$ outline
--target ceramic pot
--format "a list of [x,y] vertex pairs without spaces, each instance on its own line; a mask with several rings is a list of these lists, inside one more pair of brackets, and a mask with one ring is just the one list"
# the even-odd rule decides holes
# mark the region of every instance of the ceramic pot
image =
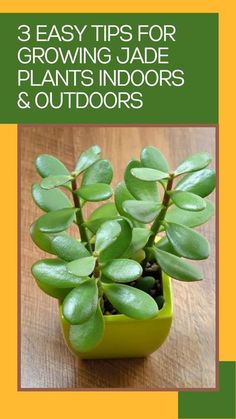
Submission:
[[165,301],[164,305],[155,318],[146,320],[138,320],[132,319],[122,314],[114,315],[105,315],[105,331],[103,339],[94,349],[85,353],[78,352],[72,348],[69,339],[69,330],[70,326],[63,316],[60,304],[60,320],[65,341],[70,350],[81,359],[123,358],[145,357],[158,349],[163,343],[168,335],[171,326],[173,314],[173,308],[171,286],[171,281],[170,277],[163,273],[162,275],[163,293]]

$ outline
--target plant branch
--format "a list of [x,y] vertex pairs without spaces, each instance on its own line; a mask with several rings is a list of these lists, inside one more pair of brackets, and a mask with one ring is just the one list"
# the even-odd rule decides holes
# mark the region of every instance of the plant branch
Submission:
[[167,192],[171,191],[173,185],[174,175],[171,174],[169,179],[168,180],[167,186],[164,193],[162,204],[163,208],[162,209],[154,221],[151,227],[151,231],[152,233],[145,247],[152,247],[154,243],[156,235],[158,234],[159,230],[164,219],[169,205],[170,197],[169,193]]
[[72,194],[75,208],[79,209],[78,210],[76,213],[76,219],[78,227],[79,228],[81,241],[86,243],[85,245],[86,247],[90,252],[92,255],[92,250],[86,230],[86,229],[83,225],[84,221],[80,199],[77,193],[76,194],[77,186],[76,180],[75,178],[71,180],[72,186]]

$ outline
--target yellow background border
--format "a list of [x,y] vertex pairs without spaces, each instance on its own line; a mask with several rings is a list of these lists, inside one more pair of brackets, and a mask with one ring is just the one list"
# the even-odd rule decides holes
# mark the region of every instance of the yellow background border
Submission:
[[[149,415],[165,419],[174,419],[178,417],[177,400],[177,393],[157,392],[62,392],[17,392],[17,358],[16,351],[17,297],[16,290],[17,260],[17,125],[0,125],[1,150],[0,157],[1,183],[1,243],[2,267],[1,329],[1,381],[3,402],[0,407],[3,418],[65,418],[71,416],[105,418],[108,410],[110,418],[143,418]],[[219,12],[220,26],[220,153],[219,165],[220,169],[220,224],[219,228],[220,242],[219,248],[220,260],[220,360],[236,360],[236,351],[233,333],[235,323],[235,306],[236,284],[233,262],[235,258],[235,246],[234,242],[235,230],[234,216],[235,208],[234,178],[236,150],[235,141],[235,90],[235,16],[236,2],[224,0],[187,0],[125,1],[121,0],[117,3],[109,1],[99,1],[81,2],[69,0],[59,1],[41,0],[37,5],[32,1],[18,1],[1,2],[0,12],[16,12],[20,13],[39,12],[65,13],[74,12],[134,12],[139,13],[156,12]]]

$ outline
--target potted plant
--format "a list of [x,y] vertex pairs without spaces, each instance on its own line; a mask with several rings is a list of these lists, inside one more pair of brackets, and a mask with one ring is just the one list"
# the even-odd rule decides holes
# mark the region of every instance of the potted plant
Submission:
[[[33,201],[45,212],[31,227],[31,236],[37,247],[55,256],[36,262],[31,269],[39,287],[46,293],[59,300],[60,318],[65,339],[70,349],[81,358],[137,357],[145,356],[154,351],[162,344],[169,332],[172,319],[172,302],[170,277],[183,281],[198,281],[202,279],[202,273],[185,259],[200,260],[209,257],[209,242],[193,228],[207,222],[213,213],[213,205],[205,199],[215,188],[215,171],[207,167],[211,160],[210,154],[204,152],[195,154],[187,158],[173,171],[169,169],[167,161],[160,151],[154,147],[146,147],[141,151],[140,161],[134,159],[128,163],[124,176],[124,180],[116,186],[114,193],[114,202],[103,203],[85,220],[83,211],[87,202],[95,202],[107,200],[112,197],[112,189],[110,185],[113,175],[112,167],[109,161],[101,158],[101,150],[96,144],[81,154],[73,171],[69,172],[65,166],[53,156],[43,155],[38,156],[35,163],[37,171],[42,178],[40,183],[32,186]],[[73,223],[77,226],[80,234],[79,238],[75,238],[65,232]],[[71,199],[63,192],[62,187],[70,193]]]

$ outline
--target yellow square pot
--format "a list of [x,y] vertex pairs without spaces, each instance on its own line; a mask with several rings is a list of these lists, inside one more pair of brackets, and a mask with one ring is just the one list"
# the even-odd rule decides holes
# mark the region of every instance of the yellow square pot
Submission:
[[168,335],[171,326],[173,314],[173,310],[171,286],[171,281],[170,277],[163,273],[162,275],[163,291],[165,302],[163,308],[159,311],[158,316],[152,319],[144,320],[135,320],[121,314],[117,315],[108,315],[104,316],[105,322],[105,331],[103,339],[94,349],[85,353],[78,352],[71,347],[69,340],[69,330],[70,326],[63,316],[60,305],[60,320],[65,341],[70,350],[81,359],[121,358],[141,357],[145,357],[158,349],[165,340]]

